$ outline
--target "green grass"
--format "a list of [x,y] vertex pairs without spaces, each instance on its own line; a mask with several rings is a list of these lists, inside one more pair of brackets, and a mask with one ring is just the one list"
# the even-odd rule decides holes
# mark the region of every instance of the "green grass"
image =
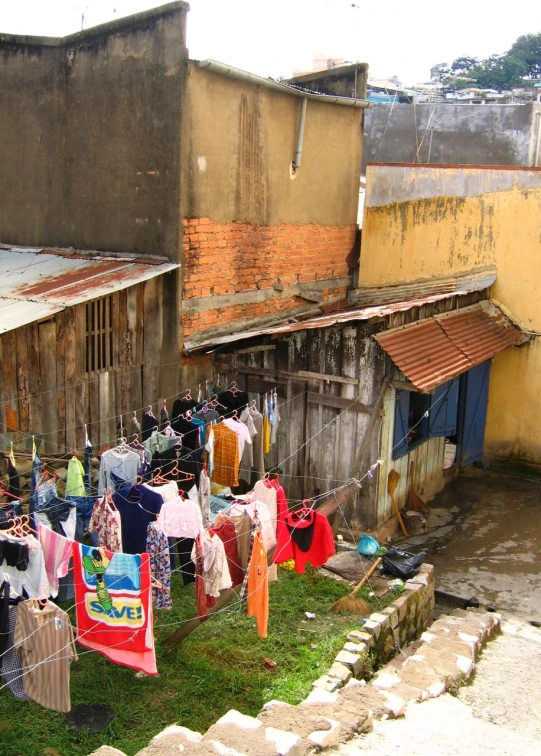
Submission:
[[[348,586],[310,571],[305,576],[279,569],[279,582],[270,585],[270,609],[268,638],[264,640],[257,635],[254,618],[246,618],[246,605],[228,609],[199,627],[191,636],[177,646],[167,648],[161,643],[183,621],[196,615],[193,586],[184,587],[177,580],[173,587],[174,608],[170,611],[157,611],[154,619],[159,677],[138,679],[133,671],[113,664],[97,653],[86,653],[79,645],[80,660],[71,666],[71,706],[83,703],[103,703],[115,709],[116,717],[107,731],[93,735],[75,733],[64,723],[64,715],[47,710],[32,702],[20,702],[5,689],[0,694],[0,756],[85,756],[103,744],[112,745],[132,756],[164,727],[176,722],[202,733],[231,707],[255,716],[266,701],[276,698],[295,704],[307,695],[314,679],[326,672],[349,631],[360,626],[360,617],[332,613],[329,608],[335,600],[349,592]],[[265,656],[278,663],[274,669],[264,667]],[[316,620],[305,620],[305,611],[315,612]],[[387,594],[379,606],[389,603],[394,594]]]

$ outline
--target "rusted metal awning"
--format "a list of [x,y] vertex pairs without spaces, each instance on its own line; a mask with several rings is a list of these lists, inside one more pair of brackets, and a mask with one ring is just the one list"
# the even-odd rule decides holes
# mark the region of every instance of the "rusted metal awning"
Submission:
[[23,248],[0,245],[0,334],[49,317],[71,306],[113,293],[179,268],[179,265],[163,258],[108,254],[95,252],[42,248]]
[[427,391],[485,361],[512,346],[518,346],[529,339],[528,335],[514,326],[498,307],[487,300],[475,305],[452,312],[439,315],[380,333],[374,337],[391,358],[395,364],[419,391]]

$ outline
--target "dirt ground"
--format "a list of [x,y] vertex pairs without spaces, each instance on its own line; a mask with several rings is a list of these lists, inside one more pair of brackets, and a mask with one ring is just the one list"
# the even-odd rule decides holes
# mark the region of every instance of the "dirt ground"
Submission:
[[511,613],[528,621],[532,620],[541,621],[541,479],[520,477],[516,474],[489,470],[484,471],[472,467],[466,470],[429,503],[428,531],[425,535],[412,537],[400,543],[416,551],[426,547],[429,552],[428,560],[436,567],[436,587],[455,594],[477,597],[482,605],[492,605],[499,611]]

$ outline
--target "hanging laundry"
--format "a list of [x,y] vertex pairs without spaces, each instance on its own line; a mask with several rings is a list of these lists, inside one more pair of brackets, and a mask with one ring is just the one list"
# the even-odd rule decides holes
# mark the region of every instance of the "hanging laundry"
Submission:
[[240,463],[239,478],[250,484],[252,476],[252,469],[254,465],[254,439],[257,434],[252,413],[249,407],[246,407],[240,415],[240,422],[246,426],[250,437],[250,443],[245,444],[242,452]]
[[203,621],[208,615],[207,599],[206,598],[204,574],[204,559],[202,541],[202,535],[199,535],[195,540],[191,557],[195,565],[195,592],[197,612],[197,616]]
[[235,433],[237,437],[239,449],[239,460],[241,460],[244,452],[245,445],[250,445],[251,447],[252,442],[250,434],[246,425],[235,418],[225,418],[223,424]]
[[14,634],[14,646],[21,654],[22,666],[25,670],[23,681],[24,694],[39,704],[54,711],[67,712],[71,710],[70,693],[70,664],[78,658],[75,650],[73,629],[68,614],[49,600],[43,608],[36,600],[31,599],[19,603],[17,607],[17,616]]
[[287,498],[283,487],[280,485],[277,474],[270,475],[270,482],[276,490],[277,494],[277,541],[281,540],[279,534],[281,528],[285,527],[285,520],[289,510]]
[[150,559],[147,553],[133,555],[109,552],[105,550],[76,543],[74,547],[74,565],[76,596],[77,640],[83,646],[97,651],[115,663],[139,670],[149,675],[157,675],[154,643]]
[[121,481],[134,485],[136,483],[140,459],[138,455],[126,445],[122,445],[103,453],[101,457],[98,481],[98,494],[101,496],[106,488],[116,489],[115,478],[116,476],[116,482]]
[[39,524],[52,529],[61,536],[73,540],[75,537],[77,514],[76,503],[67,499],[63,499],[57,496],[53,496],[43,503],[39,501],[36,505],[34,512],[34,517],[36,528]]
[[[270,516],[274,534],[276,541],[277,525],[277,491],[268,478],[264,478],[256,483],[253,490],[253,496],[258,502],[262,502],[267,506]],[[277,569],[275,564],[270,566],[269,575],[269,580],[273,581],[277,581]]]
[[162,405],[162,407],[160,411],[160,428],[163,430],[166,425],[169,421],[169,415],[167,410],[166,401],[164,398]]
[[[249,407],[248,410],[250,413],[256,434],[253,438],[253,466],[256,479],[264,475],[265,471],[264,456],[264,443],[263,420],[263,415],[254,407]],[[253,478],[249,481],[252,482]]]
[[197,407],[197,401],[191,397],[190,392],[186,392],[185,396],[181,398],[177,398],[173,404],[171,416],[173,426],[176,418],[177,418],[181,415],[185,415],[187,411],[194,411]]
[[[215,598],[219,597],[221,590],[227,589],[233,587],[223,543],[219,537],[209,531],[203,531],[200,542],[203,554],[203,572],[205,591],[206,595]],[[197,558],[197,550],[195,544],[192,554],[192,559],[194,563]]]
[[169,546],[167,538],[165,534],[154,521],[148,524],[147,532],[146,551],[150,557],[150,565],[151,575],[153,579],[152,588],[152,594],[155,608],[158,609],[168,610],[172,608],[172,601],[170,592],[171,578],[171,566],[169,554]]
[[272,394],[272,413],[270,417],[271,427],[271,440],[270,438],[271,445],[277,444],[277,433],[280,420],[280,417],[278,401],[278,396],[276,390]]
[[17,698],[21,700],[30,700],[25,693],[23,684],[24,676],[23,664],[20,651],[15,648],[14,641],[14,636],[17,619],[17,605],[9,605],[9,625],[7,641],[7,649],[2,656],[2,663],[0,671],[5,683],[12,694]]
[[10,586],[9,581],[4,580],[0,586],[0,669],[2,665],[2,658],[8,647],[9,625],[9,608]]
[[21,488],[20,477],[15,465],[14,459],[12,455],[7,457],[7,469],[8,483],[7,490],[10,495],[21,497]]
[[121,519],[120,514],[114,503],[113,499],[109,494],[96,499],[88,527],[89,533],[96,533],[98,537],[98,546],[106,549],[112,552],[122,552],[122,540]]
[[235,487],[238,485],[239,453],[239,445],[237,435],[222,423],[213,427],[214,435],[214,463],[212,477],[214,482],[226,486]]
[[85,496],[86,494],[84,483],[84,467],[80,460],[74,455],[69,461],[68,465],[66,483],[66,496]]
[[7,535],[4,531],[0,531],[0,570],[7,575],[11,586],[18,595],[23,595],[24,589],[30,598],[47,598],[51,593],[45,565],[43,550],[39,541],[32,535],[20,537]]
[[207,437],[205,447],[204,447],[207,453],[207,471],[209,476],[212,477],[214,469],[214,451],[215,439],[214,428],[212,425],[207,428]]
[[220,514],[215,524],[209,531],[213,535],[218,536],[223,543],[228,565],[230,576],[233,586],[241,584],[244,579],[244,571],[241,566],[239,556],[235,526],[232,520]]
[[249,515],[253,523],[259,524],[262,539],[268,552],[276,547],[276,537],[274,527],[268,507],[262,502],[245,500],[236,500],[231,507],[229,513],[231,517],[245,514]]
[[147,411],[143,413],[142,420],[142,424],[141,437],[143,442],[149,438],[154,429],[158,429],[159,424],[157,419],[153,413],[152,408],[153,407],[149,407]]
[[237,539],[237,546],[239,557],[239,564],[245,572],[249,563],[252,531],[253,527],[252,519],[247,512],[242,514],[230,514],[229,518],[234,525]]
[[208,402],[204,402],[202,408],[195,413],[194,416],[196,418],[203,421],[206,425],[218,421],[220,416],[218,411],[209,406]]
[[38,523],[38,539],[42,547],[48,581],[50,588],[50,595],[54,598],[58,595],[59,587],[59,578],[63,578],[67,575],[72,552],[73,540],[65,538],[46,527]]
[[153,487],[146,483],[138,486],[128,486],[117,491],[113,496],[114,503],[120,514],[122,545],[123,551],[128,554],[139,554],[144,553],[146,546],[147,529],[150,522],[155,520],[160,511],[166,497],[171,498],[178,496],[178,490],[175,482],[173,481],[165,485]]
[[178,496],[175,498],[163,503],[157,518],[157,524],[167,537],[174,538],[195,538],[203,531],[203,524],[201,512],[199,505],[195,502],[190,500],[184,500]]
[[249,402],[249,398],[247,393],[237,388],[234,382],[233,382],[232,386],[228,389],[219,393],[218,398],[219,403],[223,405],[224,409],[224,416],[231,415],[235,410],[239,414]]
[[266,394],[265,396],[264,401],[263,426],[263,448],[264,454],[268,454],[270,452],[271,444],[271,430],[270,411],[269,402]]
[[274,559],[276,564],[295,559],[295,571],[304,575],[306,563],[310,563],[315,568],[321,566],[336,552],[332,530],[327,518],[310,507],[303,506],[300,510],[289,512],[285,519],[285,527],[279,531],[280,540],[277,545]]
[[260,637],[267,638],[267,633],[269,609],[269,598],[267,552],[259,533],[255,533],[248,575],[247,590],[248,616],[255,616],[258,633]]
[[205,470],[203,470],[200,477],[199,488],[199,500],[204,527],[208,525],[211,519],[210,498],[210,480],[209,476]]

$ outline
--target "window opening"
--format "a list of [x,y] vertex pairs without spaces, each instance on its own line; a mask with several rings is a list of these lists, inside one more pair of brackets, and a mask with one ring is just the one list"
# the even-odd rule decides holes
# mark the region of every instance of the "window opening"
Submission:
[[108,296],[86,303],[86,373],[93,373],[106,371],[113,367],[113,295]]

